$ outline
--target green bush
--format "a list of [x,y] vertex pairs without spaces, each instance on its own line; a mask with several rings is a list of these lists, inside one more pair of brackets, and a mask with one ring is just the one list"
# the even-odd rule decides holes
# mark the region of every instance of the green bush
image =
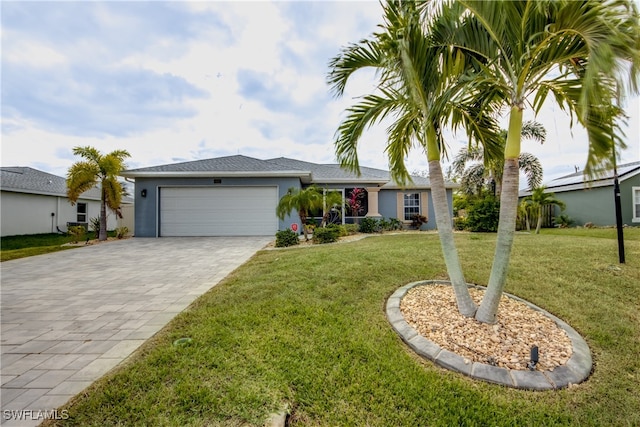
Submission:
[[129,232],[129,231],[128,227],[124,226],[123,226],[115,229],[115,233],[117,238],[120,239],[124,238]]
[[347,235],[351,235],[356,234],[359,230],[359,225],[357,224],[345,224],[344,227],[347,232]]
[[361,221],[359,227],[359,231],[362,233],[372,233],[380,231],[379,222],[377,219],[370,217],[364,217]]
[[497,198],[493,196],[489,196],[474,202],[467,208],[468,215],[466,221],[467,229],[473,232],[493,232],[497,231],[499,219],[499,214],[500,204]]
[[93,217],[95,218],[90,218],[90,225],[91,229],[95,234],[95,236],[96,240],[99,236],[100,224],[100,217]]
[[299,240],[298,235],[293,231],[288,228],[285,230],[276,232],[276,240],[275,247],[288,247],[294,245],[299,245]]
[[395,218],[389,218],[387,222],[388,222],[388,228],[385,229],[390,231],[397,230],[402,230],[403,226],[401,221],[399,219]]
[[315,243],[322,244],[336,242],[340,236],[340,227],[333,225],[329,225],[331,226],[315,228],[313,236],[313,242]]
[[329,228],[336,229],[339,237],[344,237],[348,235],[349,234],[345,226],[341,224],[329,224],[324,228]]
[[411,227],[412,227],[418,230],[421,229],[422,225],[428,222],[427,218],[425,216],[417,214],[413,214],[411,218],[412,220]]
[[86,228],[83,226],[69,226],[68,229],[68,233],[72,236],[72,240],[74,243],[78,243],[78,242],[86,233]]
[[567,228],[572,226],[575,222],[572,218],[565,214],[562,214],[556,217],[555,218],[555,225],[560,228]]
[[453,220],[455,230],[459,230],[461,231],[466,229],[467,225],[467,223],[466,218],[462,217],[455,217]]

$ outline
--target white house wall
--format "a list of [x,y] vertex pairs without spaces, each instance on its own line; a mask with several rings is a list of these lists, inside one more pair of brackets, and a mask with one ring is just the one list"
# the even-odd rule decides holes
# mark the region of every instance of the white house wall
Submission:
[[[71,206],[67,198],[63,197],[1,191],[0,196],[0,229],[2,236],[48,233],[57,232],[56,226],[65,232],[67,222],[77,222],[77,205]],[[88,212],[87,219],[98,217],[100,213],[100,201],[78,199],[82,203],[87,203]],[[115,215],[111,213],[107,215],[107,228],[111,230],[117,227],[117,221]]]

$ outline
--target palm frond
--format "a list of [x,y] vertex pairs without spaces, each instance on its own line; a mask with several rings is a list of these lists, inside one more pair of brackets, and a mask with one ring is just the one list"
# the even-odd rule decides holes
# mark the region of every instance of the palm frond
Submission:
[[97,165],[89,161],[78,161],[69,168],[66,181],[67,185],[67,196],[72,204],[73,205],[77,201],[81,194],[95,187],[100,183],[98,178],[100,170]]
[[347,109],[347,116],[340,124],[336,132],[336,139],[334,143],[337,159],[341,166],[352,172],[359,173],[359,165],[357,148],[359,140],[364,130],[383,119],[388,115],[403,108],[406,101],[398,91],[390,90],[382,90],[383,96],[373,94],[365,96],[360,102]]
[[463,192],[467,194],[477,194],[484,185],[485,183],[486,171],[484,165],[481,163],[477,163],[472,165],[465,169],[460,181],[460,187]]
[[533,190],[535,188],[540,186],[542,182],[543,176],[543,169],[540,161],[535,155],[525,152],[520,154],[518,161],[520,170],[524,173],[526,177],[529,190]]

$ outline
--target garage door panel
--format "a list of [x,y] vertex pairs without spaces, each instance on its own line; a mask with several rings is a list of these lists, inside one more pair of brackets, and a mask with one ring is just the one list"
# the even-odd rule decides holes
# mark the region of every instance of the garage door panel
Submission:
[[277,187],[272,187],[169,187],[161,189],[160,216],[160,236],[221,236],[244,235],[273,235],[277,230],[278,224],[275,212],[277,203]]

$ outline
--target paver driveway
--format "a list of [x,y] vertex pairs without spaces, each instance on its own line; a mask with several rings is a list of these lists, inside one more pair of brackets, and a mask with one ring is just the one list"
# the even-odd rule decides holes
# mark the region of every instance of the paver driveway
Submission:
[[3,425],[36,425],[46,416],[65,416],[52,412],[120,362],[165,325],[177,314],[272,240],[268,237],[211,237],[207,238],[134,238],[1,263],[1,371],[2,377],[1,400]]

